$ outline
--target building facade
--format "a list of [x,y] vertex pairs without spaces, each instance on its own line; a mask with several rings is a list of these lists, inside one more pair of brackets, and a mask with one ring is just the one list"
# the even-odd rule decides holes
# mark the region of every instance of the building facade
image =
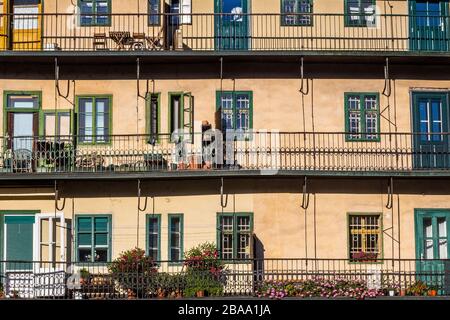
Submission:
[[[14,288],[16,275],[35,274],[59,263],[101,264],[115,259],[121,252],[138,246],[155,260],[173,262],[183,260],[185,251],[203,242],[216,242],[223,260],[245,260],[250,271],[258,260],[278,271],[285,268],[297,273],[314,264],[314,270],[337,272],[329,263],[349,271],[364,268],[397,275],[403,284],[421,270],[440,273],[432,278],[442,294],[449,291],[449,240],[450,224],[449,79],[450,22],[448,1],[408,0],[253,0],[0,0],[0,89],[3,119],[0,165],[0,254],[2,281]],[[26,261],[45,261],[45,268],[24,264]],[[28,294],[21,284],[20,294]]]

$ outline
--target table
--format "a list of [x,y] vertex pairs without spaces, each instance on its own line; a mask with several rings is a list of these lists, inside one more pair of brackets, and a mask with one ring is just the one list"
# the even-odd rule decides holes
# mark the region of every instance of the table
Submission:
[[131,36],[130,32],[126,31],[116,31],[112,32],[109,32],[109,36],[117,45],[118,46],[118,50],[126,49],[127,44],[128,45],[132,45],[134,41],[134,40]]

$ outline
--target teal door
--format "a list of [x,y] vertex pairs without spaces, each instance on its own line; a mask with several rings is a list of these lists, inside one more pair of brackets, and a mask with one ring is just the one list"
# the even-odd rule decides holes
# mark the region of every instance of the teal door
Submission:
[[215,0],[215,44],[216,50],[248,50],[249,46],[249,27],[248,4],[247,0]]
[[449,150],[449,138],[446,133],[449,131],[448,124],[448,97],[447,93],[423,93],[417,92],[412,94],[413,102],[413,167],[416,169],[444,169],[450,167]]
[[410,0],[409,6],[410,6],[410,50],[431,51],[445,51],[449,50],[449,33],[448,0]]
[[5,245],[5,257],[7,262],[6,271],[18,271],[31,270],[32,268],[33,254],[33,240],[35,217],[33,216],[21,216],[16,215],[12,216],[5,216]]
[[419,259],[416,265],[418,278],[430,285],[438,287],[441,294],[444,292],[450,293],[449,271],[450,265],[448,260],[450,255],[449,244],[450,236],[450,211],[444,210],[431,210],[420,210],[416,211],[415,219],[416,233],[416,257]]

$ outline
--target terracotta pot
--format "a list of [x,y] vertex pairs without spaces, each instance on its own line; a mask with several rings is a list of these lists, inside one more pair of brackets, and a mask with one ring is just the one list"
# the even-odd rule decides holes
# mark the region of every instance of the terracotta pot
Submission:
[[434,290],[429,290],[428,292],[428,296],[437,296],[437,290],[432,289]]
[[405,289],[401,289],[400,292],[400,296],[406,296],[406,290]]
[[198,292],[197,290],[196,296],[199,297],[204,297],[204,290],[199,290]]

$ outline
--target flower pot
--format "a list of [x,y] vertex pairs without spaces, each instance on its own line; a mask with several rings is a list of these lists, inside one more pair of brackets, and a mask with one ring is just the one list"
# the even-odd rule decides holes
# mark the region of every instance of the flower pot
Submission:
[[400,292],[400,296],[406,296],[406,290],[405,289],[401,289]]
[[433,290],[429,290],[428,292],[428,296],[437,296],[437,290],[431,289]]
[[199,290],[198,292],[197,290],[196,296],[200,298],[200,297],[204,297],[204,292],[205,294],[204,290]]
[[395,296],[395,291],[393,290],[389,290],[389,296],[392,296],[390,297]]

